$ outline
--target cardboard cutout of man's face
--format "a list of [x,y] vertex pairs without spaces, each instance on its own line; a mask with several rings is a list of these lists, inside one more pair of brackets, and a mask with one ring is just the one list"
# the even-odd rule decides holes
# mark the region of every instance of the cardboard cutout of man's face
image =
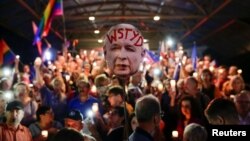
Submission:
[[142,62],[145,52],[144,48],[143,47],[143,39],[144,39],[140,32],[132,25],[128,24],[118,24],[118,25],[111,27],[111,28],[105,37],[105,41],[104,50],[105,58],[107,62],[108,67],[109,67],[113,74],[117,75],[119,77],[126,77],[130,76],[134,74],[138,71],[140,63]]

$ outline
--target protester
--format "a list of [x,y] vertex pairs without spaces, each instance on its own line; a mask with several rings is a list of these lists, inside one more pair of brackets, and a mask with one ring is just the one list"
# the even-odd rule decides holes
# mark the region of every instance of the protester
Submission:
[[135,130],[129,137],[129,141],[151,141],[155,140],[153,139],[156,129],[159,128],[160,118],[161,120],[160,113],[160,104],[157,98],[152,95],[147,95],[147,96],[140,97],[136,103],[135,109],[135,113],[138,121],[138,126]]
[[6,123],[0,124],[0,140],[3,141],[32,141],[32,137],[30,132],[28,128],[20,124],[20,123],[24,116],[24,107],[22,103],[19,101],[15,100],[7,104],[6,111]]

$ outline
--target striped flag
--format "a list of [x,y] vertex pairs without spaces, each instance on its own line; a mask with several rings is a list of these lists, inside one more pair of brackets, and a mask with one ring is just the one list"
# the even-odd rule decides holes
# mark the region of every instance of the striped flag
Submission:
[[52,21],[54,16],[58,16],[63,15],[63,9],[62,0],[49,0],[49,2],[43,14],[43,16],[40,22],[39,27],[35,35],[34,41],[33,44],[34,46],[37,42],[41,41],[42,36],[43,37],[46,37],[48,35],[51,25]]
[[179,80],[180,76],[181,67],[181,63],[178,63],[175,67],[174,74],[173,75],[173,79],[177,81],[176,82]]
[[8,64],[12,64],[13,63],[15,59],[15,55],[10,49],[6,42],[2,39],[0,39],[0,62],[1,66],[3,63],[4,65]]
[[146,49],[146,53],[145,57],[148,62],[151,63],[155,63],[160,61],[160,56],[156,54],[152,51]]
[[[42,41],[40,40],[41,41],[37,41],[36,43],[39,55],[42,55]],[[36,34],[36,33],[38,29],[38,28],[34,21],[32,21],[32,26],[34,34]]]

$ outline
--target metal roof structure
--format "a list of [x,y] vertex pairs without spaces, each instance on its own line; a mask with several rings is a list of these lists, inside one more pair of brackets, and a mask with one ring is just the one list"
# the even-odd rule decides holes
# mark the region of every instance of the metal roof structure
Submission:
[[[200,45],[206,45],[211,50],[223,57],[230,58],[239,55],[249,53],[250,49],[249,41],[250,37],[250,30],[249,26],[250,20],[250,1],[244,0],[63,0],[64,15],[57,17],[53,20],[50,32],[46,39],[55,49],[60,49],[65,38],[71,42],[76,39],[80,41],[76,48],[88,49],[88,50],[102,47],[102,44],[96,41],[102,38],[103,36],[111,26],[120,23],[129,23],[134,25],[140,29],[150,45],[150,49],[157,50],[160,41],[165,40],[169,35],[178,42],[182,43],[184,47],[191,47],[194,40]],[[38,25],[49,0],[0,0],[0,36],[7,40],[14,52],[21,54],[31,54],[35,56],[37,53],[36,49],[32,44],[34,36],[31,23],[33,21]],[[161,17],[159,21],[154,21],[153,17],[157,15]],[[89,16],[94,16],[96,20],[90,21]],[[99,30],[100,34],[95,34],[93,30]]]

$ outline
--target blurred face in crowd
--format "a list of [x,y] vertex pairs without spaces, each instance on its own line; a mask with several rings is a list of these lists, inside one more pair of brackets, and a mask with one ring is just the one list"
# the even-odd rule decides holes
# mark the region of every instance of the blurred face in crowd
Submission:
[[1,88],[0,88],[2,91],[9,90],[11,87],[10,82],[6,79],[2,80],[1,81]]
[[250,111],[250,93],[245,92],[243,95],[243,93],[236,95],[235,99],[235,103],[237,110],[240,115],[247,115]]
[[83,129],[83,125],[82,121],[73,120],[73,119],[66,118],[64,121],[65,127],[68,128],[72,128],[78,131],[81,131]]
[[191,105],[190,101],[186,100],[183,100],[181,103],[181,111],[184,116],[190,116],[191,114]]
[[118,111],[112,110],[109,112],[109,118],[110,118],[109,122],[111,123],[109,123],[112,129],[113,128],[120,126],[124,118],[125,117],[118,116],[120,115],[116,112]]
[[29,73],[30,71],[30,69],[28,65],[24,65],[23,71],[26,73]]
[[78,87],[79,97],[81,101],[85,101],[86,100],[89,93],[90,89],[88,86],[87,82],[81,81],[80,81],[77,86]]
[[29,96],[28,94],[29,94],[28,86],[27,86],[24,84],[20,84],[16,86],[15,90],[16,96],[21,100],[25,100],[23,99]]
[[218,79],[222,79],[223,80],[227,78],[228,73],[226,69],[225,68],[221,68],[217,71],[219,71],[218,74]]
[[231,80],[232,81],[231,85],[232,89],[236,92],[240,92],[243,88],[244,83],[243,85],[244,82],[238,77],[236,77]]
[[202,81],[207,82],[211,82],[211,78],[212,79],[210,74],[208,73],[210,72],[203,72],[201,75],[201,77]]
[[65,85],[63,81],[61,79],[55,78],[53,81],[53,87],[55,91],[61,92],[65,92]]
[[23,118],[24,116],[24,111],[20,109],[14,109],[10,111],[6,111],[6,115],[7,123],[12,124],[19,124]]
[[120,25],[113,26],[107,34],[105,38],[104,52],[106,61],[107,61],[107,64],[111,71],[118,76],[129,76],[137,72],[139,66],[143,59],[145,52],[143,46],[143,37],[139,31],[133,26],[129,24],[118,24]]
[[123,101],[121,95],[118,95],[110,94],[108,98],[108,100],[110,104],[112,107],[119,106],[122,102]]
[[51,108],[50,110],[46,111],[45,114],[40,115],[41,122],[42,121],[46,123],[52,123],[54,119],[54,114]]
[[197,84],[191,79],[187,78],[184,83],[184,88],[185,92],[189,94],[193,94],[193,93],[197,88]]

